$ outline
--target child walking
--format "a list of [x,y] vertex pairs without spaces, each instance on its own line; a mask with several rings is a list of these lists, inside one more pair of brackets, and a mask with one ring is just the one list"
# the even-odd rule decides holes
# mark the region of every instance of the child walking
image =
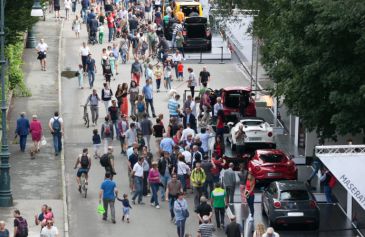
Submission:
[[99,34],[99,43],[102,44],[103,43],[104,33],[104,27],[102,23],[98,28]]
[[121,199],[117,197],[117,200],[121,201],[123,206],[123,212],[122,221],[124,222],[125,218],[128,224],[130,221],[129,217],[131,206],[128,199],[128,195],[127,194],[123,194],[123,199]]
[[164,84],[166,90],[167,88],[167,93],[170,88],[171,91],[171,85],[172,69],[170,63],[166,63],[165,65],[164,72],[164,81],[165,79]]
[[180,80],[183,81],[183,72],[184,66],[181,61],[179,61],[177,66],[178,76],[177,80],[180,81]]
[[93,131],[92,142],[93,140],[94,156],[95,159],[99,158],[98,152],[100,148],[101,144],[101,138],[99,134],[98,133],[98,129],[94,129]]
[[83,69],[83,65],[81,64],[79,64],[77,74],[78,78],[79,88],[81,89],[85,88],[83,86],[83,79],[84,75],[82,74],[84,74]]

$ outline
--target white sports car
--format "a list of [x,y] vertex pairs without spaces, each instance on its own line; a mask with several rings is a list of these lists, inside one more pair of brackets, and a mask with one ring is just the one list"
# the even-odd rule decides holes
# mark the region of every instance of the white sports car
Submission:
[[273,132],[273,128],[271,127],[269,123],[265,122],[262,118],[254,117],[248,117],[242,119],[236,124],[232,127],[232,123],[227,125],[231,125],[229,140],[233,149],[236,144],[236,140],[235,135],[241,125],[243,125],[243,131],[245,132],[246,136],[244,144],[245,148],[264,149],[268,148],[272,149],[276,148],[275,140]]

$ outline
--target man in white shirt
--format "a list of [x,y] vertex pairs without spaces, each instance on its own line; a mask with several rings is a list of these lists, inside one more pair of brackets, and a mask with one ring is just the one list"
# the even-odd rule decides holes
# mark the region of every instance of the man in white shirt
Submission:
[[191,166],[191,160],[192,158],[190,146],[186,146],[184,151],[181,153],[184,157],[186,163],[190,166]]
[[135,201],[138,196],[138,204],[144,205],[143,201],[142,203],[143,191],[143,165],[144,159],[143,157],[139,157],[138,160],[139,161],[135,164],[133,168],[132,175],[134,178],[135,192],[132,198],[133,205],[134,204],[136,204]]
[[[205,154],[207,154],[209,149],[209,129],[205,128],[201,128],[201,132],[198,134],[196,135],[199,136],[200,140],[202,144],[201,143],[201,148],[203,149]],[[208,129],[208,133],[207,131]]]
[[187,139],[187,137],[190,133],[193,136],[195,136],[195,132],[194,130],[190,128],[190,124],[188,123],[187,122],[187,127],[183,130],[181,138],[180,142],[181,141],[186,141]]
[[[176,79],[178,79],[178,71],[177,66],[179,62],[182,62],[183,58],[179,51],[180,50],[176,50],[175,54],[173,55],[172,60],[174,65],[175,71]],[[175,44],[174,40],[173,43],[174,44]],[[175,35],[176,37],[176,34]],[[174,45],[173,46],[174,48]]]
[[81,45],[79,52],[80,50],[80,54],[82,62],[84,74],[86,71],[86,64],[88,57],[89,54],[91,53],[89,48],[86,43],[87,42],[83,42],[82,47]]
[[61,139],[63,135],[64,131],[64,126],[63,119],[60,117],[58,112],[55,112],[54,115],[55,116],[51,118],[48,125],[49,125],[49,128],[53,136],[53,141],[54,145],[55,155],[56,156],[61,152],[62,148],[62,143]]
[[53,224],[52,220],[47,220],[47,224],[46,226],[42,228],[40,235],[40,237],[59,237],[59,232],[57,228],[58,227],[53,226]]
[[46,71],[46,56],[48,48],[48,46],[44,41],[44,39],[40,39],[40,41],[36,47],[36,52],[37,50],[38,55],[37,59],[40,60],[41,68],[42,71]]
[[216,104],[214,106],[214,111],[213,115],[216,119],[219,110],[223,110],[223,104],[221,102],[221,97],[217,97]]

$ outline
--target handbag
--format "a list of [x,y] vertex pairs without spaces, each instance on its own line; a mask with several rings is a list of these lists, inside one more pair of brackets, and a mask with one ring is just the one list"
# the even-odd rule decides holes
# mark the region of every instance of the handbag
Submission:
[[98,204],[97,211],[98,213],[102,215],[103,214],[105,213],[105,208],[104,210],[103,204]]
[[44,136],[42,136],[41,141],[41,145],[44,146],[48,143],[47,142]]
[[189,217],[189,213],[188,209],[183,209],[181,204],[176,200],[176,201],[180,207],[181,208],[183,217],[186,219]]

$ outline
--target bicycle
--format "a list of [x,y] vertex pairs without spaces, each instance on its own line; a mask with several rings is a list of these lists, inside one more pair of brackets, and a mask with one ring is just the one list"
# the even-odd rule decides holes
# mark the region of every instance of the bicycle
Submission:
[[81,105],[81,108],[82,106],[84,110],[83,113],[84,127],[85,125],[88,129],[89,127],[89,115],[87,109],[87,105]]
[[88,197],[87,196],[87,191],[88,187],[87,187],[88,185],[86,181],[86,173],[82,173],[81,177],[80,178],[81,190],[81,194],[83,193],[84,198]]

